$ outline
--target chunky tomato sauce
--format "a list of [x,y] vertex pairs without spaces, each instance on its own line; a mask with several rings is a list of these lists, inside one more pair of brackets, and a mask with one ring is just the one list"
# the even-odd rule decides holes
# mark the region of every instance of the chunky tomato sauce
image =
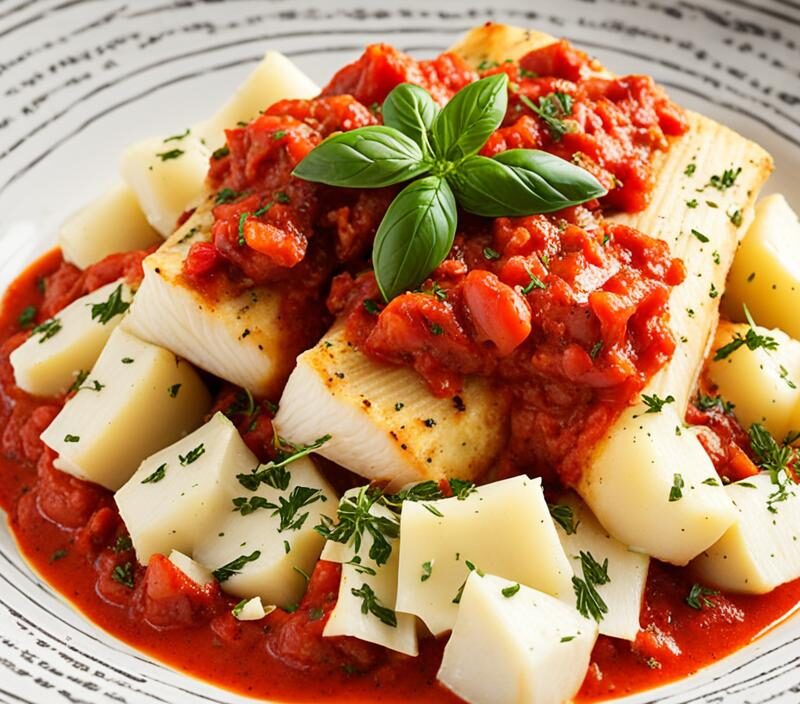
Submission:
[[[308,330],[322,330],[334,316],[345,318],[352,341],[374,359],[414,367],[437,395],[456,395],[466,374],[492,376],[500,392],[514,395],[510,440],[500,464],[502,474],[529,471],[570,484],[576,479],[583,453],[675,348],[667,326],[669,291],[683,279],[683,266],[647,234],[603,220],[604,209],[638,210],[646,206],[651,183],[650,158],[686,129],[681,113],[647,77],[604,78],[587,56],[563,42],[477,73],[450,54],[419,63],[385,45],[369,47],[359,60],[338,72],[317,100],[278,102],[248,126],[227,131],[227,146],[212,157],[208,181],[217,192],[212,241],[193,245],[183,274],[210,297],[224,287],[267,283],[281,286]],[[27,338],[28,329],[86,293],[123,276],[136,283],[146,251],[110,257],[80,273],[54,252],[35,263],[6,292],[0,320],[0,500],[21,550],[43,577],[102,628],[180,670],[252,696],[297,701],[456,702],[435,680],[444,640],[422,639],[420,657],[410,658],[349,637],[323,638],[321,633],[338,594],[339,566],[319,561],[303,599],[291,613],[279,609],[259,622],[238,622],[230,612],[235,602],[214,584],[201,589],[160,555],[140,567],[109,491],[59,472],[39,438],[66,398],[36,399],[16,388],[8,355]],[[337,189],[301,181],[290,172],[313,147],[332,132],[381,123],[379,104],[394,86],[407,80],[423,86],[442,104],[467,83],[496,70],[508,72],[512,88],[507,118],[483,149],[487,156],[514,147],[541,148],[582,164],[610,190],[603,199],[547,216],[487,219],[462,215],[453,251],[421,289],[382,303],[368,261],[375,230],[397,189]],[[599,637],[580,699],[587,701],[638,691],[691,673],[742,646],[792,609],[800,598],[800,580],[763,597],[711,596],[716,608],[693,609],[685,602],[692,582],[683,570],[652,564],[638,638],[632,643]],[[692,407],[688,421],[707,427],[702,439],[720,474],[735,479],[752,472],[747,438],[725,407],[707,402]],[[253,399],[218,380],[208,379],[219,409],[236,423],[245,441],[263,462],[274,453],[271,402]],[[572,97],[564,133],[556,134],[528,105],[557,92]],[[328,475],[342,490],[358,480],[331,466]]]

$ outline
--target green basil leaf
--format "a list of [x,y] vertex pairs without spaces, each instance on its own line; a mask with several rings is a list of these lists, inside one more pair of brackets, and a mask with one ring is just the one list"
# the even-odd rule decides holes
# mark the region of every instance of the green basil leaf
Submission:
[[505,115],[507,106],[507,74],[499,73],[470,84],[458,92],[439,113],[434,120],[431,131],[436,155],[442,159],[455,162],[478,152],[501,123]]
[[428,135],[434,119],[440,110],[428,92],[416,85],[408,83],[404,83],[395,87],[389,94],[383,103],[382,110],[383,120],[385,125],[399,130],[418,144],[425,155],[431,155],[431,150]]
[[305,180],[336,186],[358,188],[377,188],[406,181],[429,170],[430,164],[424,160],[421,148],[411,139],[398,130],[388,126],[369,126],[331,136],[312,150],[294,169],[293,175]]
[[448,176],[455,191],[460,205],[466,210],[475,214],[488,217],[518,216],[552,212],[602,196],[607,192],[591,174],[576,165],[545,152],[535,150],[515,149],[503,152],[492,158],[474,156],[464,161],[457,170]]
[[373,251],[373,264],[377,281],[382,294],[387,301],[407,290],[417,288],[445,258],[453,245],[457,219],[456,201],[450,187],[443,177],[429,176],[413,182],[404,188],[390,205],[377,231]]

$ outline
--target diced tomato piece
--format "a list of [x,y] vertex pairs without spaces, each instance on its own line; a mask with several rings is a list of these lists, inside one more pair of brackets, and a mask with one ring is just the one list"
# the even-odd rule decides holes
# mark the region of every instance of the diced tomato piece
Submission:
[[49,449],[45,449],[38,463],[38,473],[37,496],[39,508],[43,515],[55,523],[68,528],[76,528],[84,526],[106,495],[103,489],[58,470],[52,465],[56,455]]
[[531,331],[531,318],[530,309],[522,296],[513,289],[500,281],[497,276],[487,271],[473,270],[467,276],[463,284],[463,294],[469,315],[476,329],[478,341],[491,341],[500,357],[508,356],[527,338]]
[[193,581],[179,569],[165,556],[157,554],[151,557],[143,578],[137,588],[136,608],[152,627],[163,629],[175,629],[205,623],[213,617],[214,613],[224,605],[218,583],[214,582],[204,586]]

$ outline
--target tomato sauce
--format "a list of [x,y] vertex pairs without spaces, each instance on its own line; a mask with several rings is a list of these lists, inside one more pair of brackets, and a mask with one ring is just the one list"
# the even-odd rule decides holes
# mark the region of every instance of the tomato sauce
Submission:
[[[193,245],[183,275],[209,297],[230,287],[267,283],[284,287],[289,304],[309,330],[322,330],[334,315],[345,319],[351,339],[372,358],[413,367],[438,395],[456,394],[465,374],[492,376],[501,392],[515,394],[510,445],[500,461],[501,473],[528,471],[573,483],[583,452],[674,351],[668,328],[668,292],[683,279],[683,269],[662,244],[639,232],[604,221],[603,209],[638,210],[648,203],[651,155],[686,128],[681,113],[647,77],[602,78],[586,55],[561,42],[520,59],[474,71],[450,53],[419,63],[385,45],[370,46],[359,60],[338,72],[316,100],[279,102],[246,127],[227,131],[227,145],[211,159],[209,181],[217,193],[211,242]],[[277,610],[258,622],[239,622],[230,614],[235,602],[214,584],[199,588],[161,555],[140,567],[109,491],[59,472],[39,437],[66,400],[33,398],[15,386],[8,355],[27,338],[29,329],[82,295],[120,277],[140,280],[143,252],[114,255],[80,273],[53,251],[27,269],[7,290],[0,317],[0,501],[22,553],[44,578],[101,628],[180,671],[251,696],[292,701],[448,703],[459,700],[435,682],[445,640],[422,638],[419,658],[410,658],[349,637],[323,638],[321,633],[338,594],[340,567],[320,561],[310,578],[307,593],[292,612]],[[610,189],[604,199],[548,216],[486,219],[462,215],[453,251],[422,288],[382,304],[368,259],[375,230],[397,189],[336,189],[300,181],[290,173],[307,152],[332,132],[380,123],[379,104],[394,86],[407,80],[424,86],[441,105],[466,84],[495,71],[508,72],[512,88],[507,118],[483,149],[488,156],[513,147],[540,148],[578,161]],[[599,637],[579,700],[590,701],[646,689],[692,673],[743,646],[800,602],[800,579],[762,597],[710,596],[715,608],[692,609],[686,602],[692,581],[683,570],[652,563],[639,635],[634,643]],[[218,409],[233,419],[247,444],[263,462],[273,454],[272,403],[210,378]],[[721,475],[736,478],[749,470],[746,438],[724,409],[707,405],[690,411],[690,421],[707,427],[704,443]],[[565,132],[559,135],[528,105],[558,93],[571,97]],[[356,481],[332,466],[328,477],[342,489]]]
[[[528,471],[572,486],[579,477],[583,459],[608,426],[674,351],[668,324],[668,292],[684,278],[682,263],[670,258],[666,245],[634,230],[604,221],[603,212],[616,209],[635,211],[646,207],[652,185],[651,157],[687,128],[684,115],[647,76],[603,77],[589,57],[563,41],[514,60],[474,70],[450,53],[429,61],[416,61],[387,45],[371,45],[358,60],[338,71],[316,100],[281,100],[248,125],[227,131],[227,146],[213,156],[208,180],[217,193],[211,243],[194,244],[184,272],[201,290],[210,277],[243,278],[250,283],[284,282],[302,291],[305,300],[327,293],[330,314],[346,319],[351,341],[373,360],[414,367],[437,396],[457,396],[465,375],[492,376],[499,392],[512,395],[509,444],[497,463],[500,477]],[[487,157],[512,148],[543,149],[579,164],[594,174],[610,192],[600,200],[549,215],[492,219],[460,214],[455,247],[420,290],[403,294],[384,307],[371,273],[369,255],[376,228],[398,188],[364,189],[333,188],[292,177],[293,168],[319,143],[333,133],[381,123],[380,104],[399,82],[416,82],[442,104],[471,81],[502,71],[509,77],[509,105],[504,121],[482,149]]]

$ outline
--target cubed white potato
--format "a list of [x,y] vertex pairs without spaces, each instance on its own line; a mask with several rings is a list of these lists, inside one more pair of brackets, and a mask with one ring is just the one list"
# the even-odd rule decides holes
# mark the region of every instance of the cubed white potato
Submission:
[[59,469],[116,491],[130,478],[145,458],[173,442],[198,426],[211,403],[210,395],[192,366],[164,349],[138,339],[118,327],[111,335],[81,391],[71,398],[41,436],[44,443],[59,455],[54,464]]
[[269,606],[265,608],[260,597],[257,596],[249,599],[244,599],[233,608],[232,613],[235,618],[240,621],[253,621],[260,620],[276,609],[276,606]]
[[730,319],[744,322],[743,306],[747,305],[752,315],[759,324],[768,327],[781,329],[796,339],[800,339],[800,317],[796,314],[800,307],[800,220],[781,194],[765,196],[757,205],[755,218],[737,252],[729,274],[725,296],[723,300],[723,309]]
[[762,424],[774,436],[781,439],[791,430],[800,430],[800,342],[794,340],[779,329],[770,330],[759,326],[752,328],[756,335],[772,338],[777,345],[777,349],[769,350],[762,346],[752,350],[745,344],[721,359],[715,360],[715,353],[738,337],[744,339],[751,329],[749,324],[735,324],[723,322],[719,327],[707,368],[708,377],[718,388],[720,394],[735,405],[734,413],[745,429],[756,423]]
[[703,481],[717,476],[713,464],[694,433],[683,430],[682,420],[672,404],[667,404],[658,412],[650,414],[642,403],[625,411],[610,433],[597,447],[578,484],[579,492],[605,529],[618,540],[636,550],[666,562],[683,565],[718,540],[736,518],[734,507],[721,485],[708,485]]
[[122,156],[121,173],[128,186],[135,193],[140,206],[151,226],[166,238],[175,231],[178,218],[186,210],[197,205],[204,195],[204,187],[210,153],[195,135],[189,134],[179,139],[150,138],[128,147]]
[[135,473],[115,495],[115,500],[130,535],[139,561],[146,565],[153,553],[169,554],[173,551],[185,552],[206,567],[211,567],[195,554],[196,549],[210,538],[212,526],[227,516],[231,509],[231,497],[240,489],[236,474],[250,472],[259,462],[244,443],[234,425],[222,413],[217,413],[206,423],[190,434],[144,460]]
[[233,97],[210,119],[194,128],[197,133],[212,150],[220,147],[225,141],[224,129],[234,129],[242,123],[248,123],[262,111],[281,99],[309,99],[319,94],[319,87],[290,60],[279,52],[268,51],[257,66],[239,87]]
[[[352,636],[412,656],[418,655],[417,632],[417,620],[414,616],[396,611],[396,603],[399,556],[399,539],[387,537],[387,541],[391,546],[391,554],[384,564],[378,564],[368,556],[374,540],[370,533],[365,533],[358,552],[353,545],[327,541],[322,559],[343,563],[338,599],[323,632],[323,636]],[[369,595],[370,589],[379,607],[384,607],[393,611],[394,623],[388,618],[382,619],[371,610],[364,613],[365,595]],[[378,504],[370,506],[370,515],[397,520],[392,511]],[[363,488],[347,491],[341,501],[355,503]]]
[[[572,593],[572,569],[560,543],[542,492],[541,480],[520,476],[479,487],[463,499],[455,497],[429,502],[405,502],[402,509],[397,610],[419,616],[435,636],[452,628],[458,611],[458,594],[470,571],[469,563],[477,569],[504,577],[562,598]],[[422,582],[421,577],[429,562],[431,575]]]
[[28,393],[38,396],[55,396],[65,393],[75,382],[76,378],[81,372],[90,370],[97,360],[109,337],[121,320],[133,297],[133,292],[125,282],[117,281],[102,287],[91,293],[76,300],[57,314],[40,332],[34,331],[30,338],[9,355],[17,385]]
[[503,446],[507,435],[507,400],[494,389],[489,379],[467,378],[462,394],[453,398],[435,398],[414,370],[374,362],[357,350],[347,339],[342,327],[332,329],[317,346],[300,355],[283,393],[275,424],[282,434],[299,442],[310,442],[327,433],[333,437],[318,453],[368,479],[387,482],[391,491],[414,481],[452,477],[473,480],[486,471]]
[[158,250],[144,260],[144,279],[137,293],[137,298],[125,323],[126,328],[141,338],[165,347],[216,376],[249,390],[257,396],[277,395],[295,363],[296,356],[312,341],[313,330],[301,329],[303,315],[291,318],[286,315],[282,305],[284,298],[274,287],[262,286],[211,297],[196,289],[183,277],[183,264],[192,243],[209,240],[212,222],[211,203],[206,203]]
[[589,665],[591,652],[597,637],[597,623],[581,616],[576,610],[547,594],[489,574],[482,577],[473,572],[467,581],[452,634],[445,648],[442,663],[436,678],[446,687],[470,704],[562,704],[571,700],[580,688]]
[[775,499],[781,495],[780,488],[774,483],[769,473],[763,473],[729,485],[726,490],[737,508],[737,520],[715,544],[706,550],[691,563],[691,569],[703,583],[731,592],[754,594],[766,594],[781,584],[800,578],[800,487],[787,483],[783,501]]
[[[321,515],[336,516],[337,496],[310,458],[304,457],[292,462],[287,468],[291,476],[285,489],[278,489],[263,483],[255,493],[240,485],[226,496],[227,510],[211,524],[202,541],[195,548],[193,557],[213,570],[225,591],[241,598],[260,596],[263,602],[286,608],[296,605],[304,592],[308,576],[313,570],[324,544],[324,539],[314,528],[320,521]],[[235,508],[234,499],[265,502],[272,506],[297,505],[296,512],[289,511],[282,526],[282,518],[272,507],[260,507],[244,515]],[[228,576],[222,576],[223,569],[241,558],[250,558]],[[306,503],[296,498],[306,492]]]
[[[628,547],[609,535],[580,498],[573,494],[567,494],[558,501],[559,505],[568,508],[573,516],[569,533],[562,525],[556,524],[563,549],[570,560],[575,574],[582,577],[581,553],[587,553],[601,566],[608,559],[607,573],[610,581],[595,587],[608,609],[599,625],[599,632],[604,635],[633,641],[640,629],[639,616],[644,595],[650,559],[647,555],[631,551]],[[563,599],[568,603],[575,605],[575,594]]]
[[161,237],[148,222],[133,191],[126,185],[120,184],[85,207],[67,220],[59,229],[58,242],[65,260],[83,269],[114,253],[145,249],[161,241]]
[[214,577],[208,569],[180,551],[173,549],[169,554],[168,560],[194,582],[202,586],[212,583],[214,581]]

